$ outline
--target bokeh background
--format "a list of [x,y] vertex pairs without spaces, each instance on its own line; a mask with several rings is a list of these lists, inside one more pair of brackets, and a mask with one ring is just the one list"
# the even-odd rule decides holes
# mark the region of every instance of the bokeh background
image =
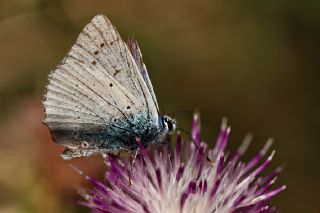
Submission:
[[[278,180],[278,185],[284,183],[288,185],[287,190],[272,201],[283,212],[320,212],[319,201],[320,177],[319,166],[320,130],[320,77],[319,73],[320,61],[320,1],[274,0],[265,1],[253,0],[234,1],[210,0],[157,1],[153,0],[94,0],[90,1],[74,0],[0,0],[0,205],[0,212],[88,212],[76,202],[82,198],[77,194],[77,190],[88,185],[84,179],[59,157],[62,148],[51,141],[48,129],[40,123],[44,116],[41,103],[48,74],[65,55],[86,23],[97,13],[102,13],[107,15],[120,32],[123,38],[133,36],[139,41],[162,111],[190,111],[176,114],[179,123],[186,129],[190,129],[193,109],[198,109],[201,114],[204,139],[211,143],[215,140],[222,117],[227,117],[232,128],[230,150],[237,148],[247,131],[254,133],[254,140],[246,158],[252,157],[270,136],[276,140],[272,147],[278,151],[271,167],[284,164],[285,170]],[[100,157],[70,161],[87,174],[97,177],[101,177],[105,168]]]

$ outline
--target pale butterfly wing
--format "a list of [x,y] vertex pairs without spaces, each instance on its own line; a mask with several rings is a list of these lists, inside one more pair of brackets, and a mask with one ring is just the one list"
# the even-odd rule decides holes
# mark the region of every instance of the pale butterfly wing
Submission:
[[[76,43],[71,49],[60,65],[50,74],[46,97],[44,101],[46,116],[44,123],[46,123],[50,129],[54,140],[65,145],[69,148],[64,157],[69,158],[78,157],[93,154],[96,150],[80,150],[79,145],[83,144],[90,146],[95,142],[95,149],[120,149],[119,144],[128,147],[125,140],[123,143],[112,144],[112,141],[102,141],[101,139],[109,138],[121,140],[121,135],[128,134],[134,138],[134,133],[143,134],[142,129],[144,125],[154,129],[146,130],[151,132],[158,127],[158,112],[157,103],[153,91],[149,89],[150,80],[145,82],[145,78],[139,69],[127,46],[122,40],[116,30],[105,16],[98,15],[87,25],[79,36]],[[68,156],[68,151],[72,152]]]
[[[57,68],[51,75],[47,90],[46,98],[44,104],[46,112],[46,117],[44,121],[50,129],[54,140],[68,147],[77,149],[84,142],[90,144],[94,142],[94,147],[99,148],[98,146],[105,142],[98,140],[104,137],[113,137],[111,131],[118,131],[118,128],[124,129],[124,131],[131,131],[132,119],[129,117],[140,112],[139,102],[110,76],[104,76],[99,69],[93,68],[79,63],[71,62],[67,64],[60,64]],[[121,120],[126,121],[128,125],[117,125]],[[113,147],[109,145],[110,150],[118,147]],[[108,126],[109,132],[105,131]]]
[[141,51],[136,40],[132,38],[130,38],[126,42],[137,65],[140,72],[145,82],[152,97],[153,101],[156,106],[158,111],[159,111],[159,107],[157,101],[156,96],[154,92],[153,87],[151,82],[147,71],[146,66],[143,61],[143,59]]
[[157,103],[154,102],[151,94],[148,89],[148,87],[141,74],[138,67],[125,42],[121,38],[115,27],[111,23],[105,15],[96,15],[89,24],[86,25],[83,31],[79,36],[76,42],[64,60],[67,63],[71,61],[78,61],[97,68],[103,70],[110,75],[122,85],[143,105],[149,120],[155,120],[158,116]]

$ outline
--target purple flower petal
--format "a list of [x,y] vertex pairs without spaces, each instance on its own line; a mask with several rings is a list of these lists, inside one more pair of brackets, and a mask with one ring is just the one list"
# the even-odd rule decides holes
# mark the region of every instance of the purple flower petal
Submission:
[[149,213],[172,212],[184,213],[189,212],[211,212],[218,213],[222,212],[243,213],[268,213],[274,211],[274,207],[269,204],[270,199],[284,190],[286,186],[271,189],[282,168],[280,167],[261,178],[258,177],[271,162],[274,151],[265,160],[271,141],[267,142],[263,149],[247,163],[241,162],[240,159],[248,147],[252,136],[248,135],[237,151],[231,156],[225,155],[230,133],[230,129],[224,119],[215,147],[211,150],[206,143],[201,142],[199,114],[195,114],[192,126],[192,139],[196,146],[192,143],[183,143],[180,135],[178,132],[175,149],[172,153],[169,146],[162,146],[162,149],[146,149],[140,139],[137,138],[138,149],[139,154],[132,165],[130,159],[118,159],[114,157],[105,157],[106,164],[109,168],[105,176],[105,184],[91,177],[87,177],[93,186],[93,190],[80,192],[84,199],[80,204],[90,208],[95,212],[109,212],[116,213],[125,212],[136,213],[145,212]]
[[200,145],[201,141],[200,132],[200,122],[199,115],[200,114],[196,113],[195,112],[192,126],[192,138],[197,145]]
[[184,164],[182,163],[179,168],[176,175],[176,180],[178,183],[180,179],[183,174],[184,170]]

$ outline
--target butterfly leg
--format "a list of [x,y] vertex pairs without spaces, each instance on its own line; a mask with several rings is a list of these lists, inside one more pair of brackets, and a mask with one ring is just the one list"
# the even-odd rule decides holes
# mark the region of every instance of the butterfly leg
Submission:
[[131,166],[129,176],[129,186],[131,186],[131,179],[133,168],[134,165],[138,154],[140,150],[141,149],[136,149],[134,152],[133,157],[131,162]]
[[214,161],[212,160],[207,156],[206,159],[213,167],[214,165]]

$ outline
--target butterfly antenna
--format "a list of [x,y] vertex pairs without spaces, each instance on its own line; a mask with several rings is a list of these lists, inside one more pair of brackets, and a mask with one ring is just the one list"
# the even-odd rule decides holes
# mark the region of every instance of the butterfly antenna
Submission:
[[176,117],[176,113],[192,113],[195,111],[191,110],[175,110],[171,111],[165,112],[165,114],[172,115],[173,119],[174,118]]
[[131,186],[132,182],[131,184],[131,180],[133,169],[133,167],[135,163],[138,153],[139,155],[140,149],[139,149],[135,150],[135,151],[132,157],[131,165],[129,177],[129,186]]
[[188,136],[189,136],[191,140],[194,144],[197,149],[199,149],[199,144],[193,139],[191,134],[186,130],[180,127],[176,127],[176,129],[184,133]]

